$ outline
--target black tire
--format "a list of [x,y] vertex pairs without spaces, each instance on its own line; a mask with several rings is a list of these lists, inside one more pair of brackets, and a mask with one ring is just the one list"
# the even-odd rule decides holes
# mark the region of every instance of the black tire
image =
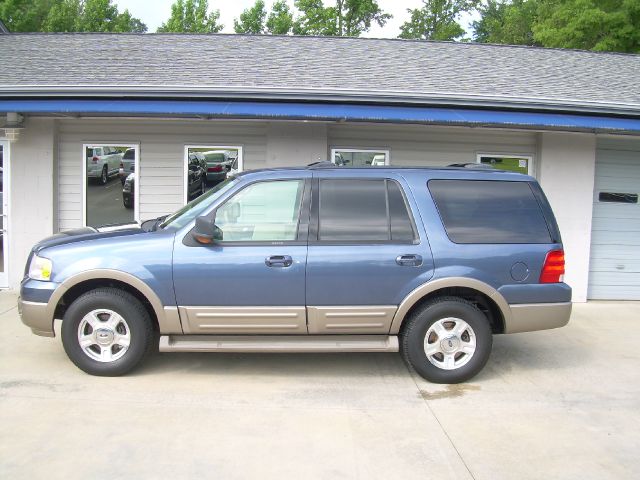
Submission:
[[106,165],[105,165],[102,170],[101,175],[98,180],[101,185],[105,185],[108,181],[108,169]]
[[[482,370],[489,358],[492,347],[492,332],[487,318],[477,307],[468,301],[457,297],[439,297],[429,301],[407,319],[400,340],[401,353],[404,361],[420,375],[427,380],[434,383],[452,384],[464,382],[470,379]],[[434,365],[425,352],[425,338],[430,329],[437,322],[447,318],[459,319],[466,323],[471,330],[467,329],[453,344],[449,342],[447,346],[468,345],[471,332],[475,338],[475,350],[467,359],[464,352],[453,353],[456,363],[460,362],[461,366],[450,369],[444,369],[444,356],[441,352],[429,357],[438,364],[442,358],[441,366]],[[432,331],[430,335],[432,345],[440,345],[440,338]],[[456,322],[443,322],[449,326],[456,326]]]
[[[61,332],[63,346],[68,356],[75,365],[86,373],[99,376],[117,376],[126,374],[137,366],[151,351],[153,347],[154,331],[152,323],[148,313],[142,304],[131,294],[115,288],[98,288],[82,295],[71,304],[64,315]],[[90,357],[80,345],[79,340],[79,330],[81,323],[87,314],[98,309],[105,309],[115,312],[125,320],[130,340],[128,347],[120,357],[111,361],[102,362]],[[95,348],[100,352],[100,348],[97,344],[89,348]],[[114,345],[117,351],[121,347]],[[117,328],[125,328],[122,324]]]
[[132,201],[129,199],[123,198],[123,206],[127,209],[131,209],[133,208]]

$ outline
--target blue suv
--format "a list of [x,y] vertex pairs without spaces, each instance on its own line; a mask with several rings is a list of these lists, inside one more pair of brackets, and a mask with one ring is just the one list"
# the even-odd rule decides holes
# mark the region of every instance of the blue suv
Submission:
[[558,227],[546,198],[536,180],[526,175],[479,168],[344,168],[323,162],[302,168],[250,171],[228,179],[170,216],[144,222],[138,227],[103,232],[90,228],[64,232],[44,240],[32,249],[22,283],[19,304],[23,322],[39,335],[54,337],[53,320],[62,318],[61,337],[67,355],[82,371],[97,375],[122,375],[137,366],[150,351],[184,352],[400,352],[408,365],[431,382],[456,383],[470,379],[485,366],[492,347],[492,335],[563,327],[570,320],[571,288],[563,282],[564,254]]

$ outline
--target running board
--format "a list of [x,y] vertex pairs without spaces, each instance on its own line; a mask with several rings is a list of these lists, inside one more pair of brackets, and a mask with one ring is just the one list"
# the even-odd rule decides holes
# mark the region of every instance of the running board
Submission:
[[168,335],[160,337],[159,348],[160,352],[271,352],[275,353],[288,352],[399,352],[398,336],[370,335],[322,335],[288,336],[232,336],[210,335]]

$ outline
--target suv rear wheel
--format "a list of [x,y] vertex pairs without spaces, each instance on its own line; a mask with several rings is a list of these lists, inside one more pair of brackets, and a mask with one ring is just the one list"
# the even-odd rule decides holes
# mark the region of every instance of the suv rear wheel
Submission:
[[104,376],[116,376],[125,374],[137,366],[151,350],[154,336],[152,322],[143,305],[134,297],[128,293],[114,288],[100,288],[85,293],[73,302],[65,313],[62,325],[62,341],[67,355],[78,368],[90,374]]
[[430,382],[451,384],[464,382],[475,376],[486,364],[492,348],[492,333],[487,318],[474,304],[457,297],[439,297],[428,302],[411,316],[401,335],[401,351],[404,361],[419,374]]

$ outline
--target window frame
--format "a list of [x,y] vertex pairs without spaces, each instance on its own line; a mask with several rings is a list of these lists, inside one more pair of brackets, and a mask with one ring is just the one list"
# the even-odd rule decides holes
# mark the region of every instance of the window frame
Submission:
[[390,149],[387,147],[379,148],[373,148],[369,147],[365,148],[354,148],[352,147],[344,148],[333,146],[331,148],[330,161],[335,164],[335,158],[336,152],[357,153],[381,153],[385,154],[385,162],[384,166],[390,166]]
[[[88,227],[87,222],[87,169],[86,148],[102,148],[104,156],[104,147],[109,146],[115,146],[135,149],[134,172],[134,180],[135,184],[134,197],[134,215],[131,224],[140,223],[140,207],[139,203],[140,189],[140,154],[141,150],[140,146],[140,142],[133,143],[129,141],[125,142],[98,141],[94,142],[83,142],[82,147],[82,190],[81,194],[82,198],[82,223],[83,227]],[[101,228],[99,227],[91,227],[94,228]],[[122,194],[121,188],[120,193]]]
[[[312,180],[312,187],[310,211],[310,220],[308,238],[309,245],[390,245],[416,245],[420,244],[420,234],[416,224],[413,212],[407,198],[405,190],[400,182],[394,178],[384,177],[362,178],[364,177],[344,177],[314,177]],[[319,219],[320,207],[319,203],[320,193],[320,182],[323,181],[380,181],[385,183],[385,195],[387,203],[387,223],[389,235],[389,240],[319,240]],[[399,188],[405,207],[407,211],[413,232],[413,240],[395,240],[391,239],[391,221],[388,203],[389,199],[387,182],[394,182]]]
[[476,152],[476,163],[481,164],[482,157],[507,158],[520,158],[528,160],[527,175],[535,177],[534,159],[534,155],[530,153],[497,153],[487,152],[481,151],[483,152]]

